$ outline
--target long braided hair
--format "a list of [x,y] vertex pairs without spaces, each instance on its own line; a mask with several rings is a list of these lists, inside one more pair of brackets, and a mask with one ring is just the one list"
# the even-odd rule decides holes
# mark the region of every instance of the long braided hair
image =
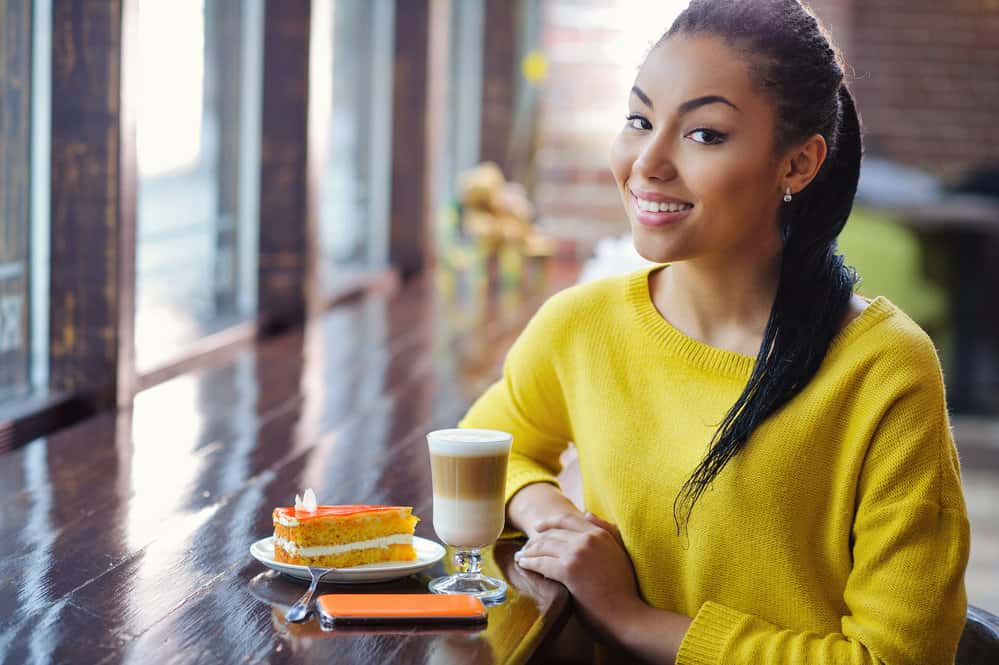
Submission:
[[781,206],[778,221],[784,243],[777,293],[750,379],[718,428],[706,456],[684,484],[674,502],[674,516],[678,530],[689,522],[693,507],[711,482],[747,443],[754,429],[798,394],[815,375],[845,315],[858,276],[838,252],[836,240],[851,211],[858,182],[863,149],[860,122],[851,93],[845,85],[843,60],[812,11],[797,0],[693,0],[656,45],[674,36],[718,36],[748,60],[756,84],[773,102],[777,117],[775,149],[779,152],[818,133],[828,144],[828,156],[814,180],[789,203]]

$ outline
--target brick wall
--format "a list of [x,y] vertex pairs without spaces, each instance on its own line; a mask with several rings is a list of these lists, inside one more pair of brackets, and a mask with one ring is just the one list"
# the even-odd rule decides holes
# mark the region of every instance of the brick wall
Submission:
[[869,150],[950,178],[974,166],[999,162],[999,3],[995,0],[865,0],[856,3],[851,52],[847,53],[860,78],[854,84],[867,133]]
[[[999,0],[812,0],[811,5],[826,24],[859,78],[852,83],[864,119],[869,151],[950,178],[978,165],[999,161]],[[650,44],[659,37],[686,2],[634,0],[546,0],[542,43],[550,58],[550,74],[542,99],[538,162],[537,207],[547,227],[555,234],[591,238],[625,231],[624,214],[608,168],[608,147],[622,124],[629,90],[636,70]]]

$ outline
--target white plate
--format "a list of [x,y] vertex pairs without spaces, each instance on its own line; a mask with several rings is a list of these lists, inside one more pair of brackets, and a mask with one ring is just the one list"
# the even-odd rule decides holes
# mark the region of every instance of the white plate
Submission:
[[[443,546],[431,540],[414,536],[413,545],[417,554],[417,559],[411,561],[376,563],[338,569],[323,578],[323,582],[352,583],[364,583],[388,581],[417,573],[433,565],[442,559],[447,551]],[[267,537],[253,543],[250,548],[250,554],[266,566],[279,572],[307,581],[311,579],[307,566],[279,562],[274,559],[273,537]]]

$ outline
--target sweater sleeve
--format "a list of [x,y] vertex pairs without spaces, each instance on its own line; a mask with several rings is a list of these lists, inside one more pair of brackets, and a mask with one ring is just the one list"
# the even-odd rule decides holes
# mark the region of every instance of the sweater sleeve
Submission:
[[843,592],[844,610],[838,633],[826,634],[792,631],[740,610],[711,602],[703,603],[685,637],[676,661],[678,665],[720,664],[735,665],[793,663],[825,664],[952,665],[965,620],[966,598],[963,580],[969,552],[969,525],[961,489],[957,455],[948,420],[938,361],[931,345],[929,352],[918,352],[917,370],[893,394],[870,441],[860,474],[852,536],[853,567]]
[[514,436],[508,470],[505,497],[507,502],[524,486],[538,482],[546,482],[558,485],[557,475],[561,469],[560,457],[571,439],[571,429],[559,372],[559,356],[564,353],[567,328],[565,324],[566,297],[559,293],[542,306],[512,346],[504,362],[502,376],[472,406],[460,423],[460,427],[496,429],[509,432]]

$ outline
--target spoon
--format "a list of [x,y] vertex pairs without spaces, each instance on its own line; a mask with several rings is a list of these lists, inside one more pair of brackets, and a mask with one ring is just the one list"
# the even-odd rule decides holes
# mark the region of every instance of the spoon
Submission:
[[323,577],[337,569],[329,568],[324,569],[309,566],[308,568],[311,578],[311,582],[309,587],[305,594],[290,608],[286,614],[286,621],[295,623],[303,621],[310,613],[313,600],[318,584]]

